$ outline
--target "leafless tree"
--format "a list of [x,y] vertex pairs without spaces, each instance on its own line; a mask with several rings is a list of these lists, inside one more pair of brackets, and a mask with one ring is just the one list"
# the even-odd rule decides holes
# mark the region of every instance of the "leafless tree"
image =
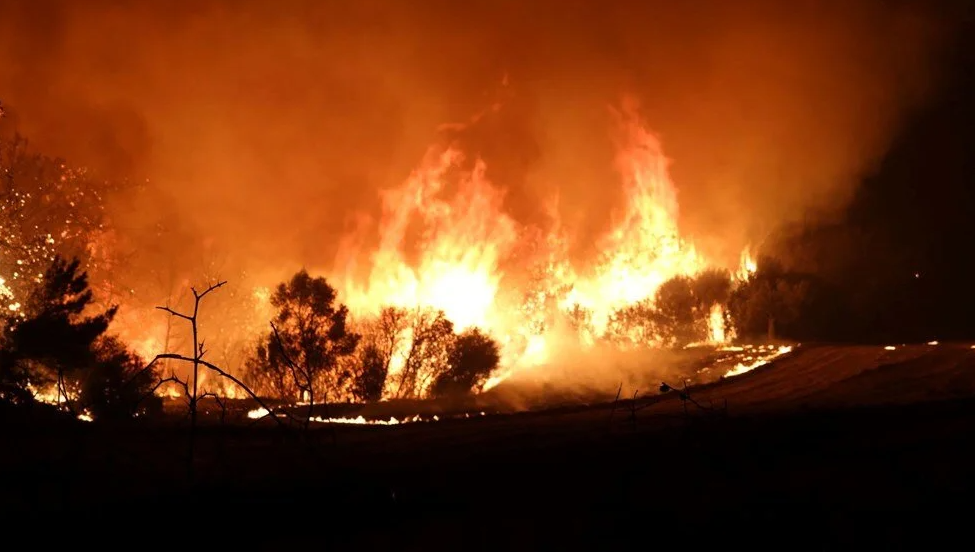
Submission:
[[[195,288],[191,288],[194,299],[192,314],[183,313],[166,306],[160,306],[156,308],[166,312],[172,316],[189,322],[192,330],[193,352],[191,356],[168,352],[159,354],[150,362],[146,369],[150,368],[157,362],[168,359],[192,364],[192,379],[188,382],[180,379],[174,374],[160,381],[155,388],[167,382],[171,382],[181,386],[188,397],[190,421],[190,433],[188,463],[188,471],[191,481],[194,475],[193,464],[195,454],[198,404],[201,398],[215,395],[211,393],[199,394],[199,376],[201,366],[236,385],[252,398],[263,410],[263,411],[280,425],[284,427],[284,423],[268,405],[248,387],[236,377],[214,364],[204,359],[206,352],[205,343],[199,339],[199,331],[198,320],[201,302],[208,294],[225,285],[225,280],[208,286],[203,292],[198,292]],[[225,412],[224,404],[220,401],[221,408],[224,416]]]
[[400,351],[407,336],[406,331],[410,325],[409,311],[400,307],[384,307],[377,317],[363,324],[362,341],[357,354],[358,371],[351,390],[358,401],[378,400],[381,398],[394,356]]
[[450,344],[454,336],[453,325],[445,316],[444,312],[418,308],[411,313],[409,328],[411,332],[410,346],[402,370],[397,377],[397,390],[395,394],[396,398],[420,398],[434,378],[448,366],[448,357]]
[[272,321],[271,326],[273,335],[282,357],[290,372],[294,384],[301,396],[305,397],[307,401],[307,413],[303,421],[303,427],[307,430],[314,410],[315,402],[315,372],[307,366],[299,366],[288,351],[284,343],[276,326]]

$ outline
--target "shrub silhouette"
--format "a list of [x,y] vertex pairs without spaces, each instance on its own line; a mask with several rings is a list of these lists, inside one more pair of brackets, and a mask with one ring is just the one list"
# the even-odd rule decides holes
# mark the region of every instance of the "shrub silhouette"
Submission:
[[373,402],[381,399],[388,372],[388,360],[384,356],[377,345],[370,343],[360,349],[359,370],[354,379],[352,386],[352,393],[356,400],[364,402]]
[[[313,278],[303,269],[287,282],[279,285],[271,299],[271,304],[277,311],[273,321],[278,336],[272,331],[261,340],[247,365],[249,383],[259,388],[271,391],[279,396],[301,399],[298,395],[303,391],[313,395],[307,398],[314,403],[314,394],[324,398],[339,388],[348,375],[338,369],[342,358],[354,354],[361,337],[347,327],[348,309],[336,301],[337,292],[323,277]],[[293,374],[293,369],[302,373]]]
[[353,382],[351,392],[357,401],[376,401],[381,399],[394,355],[401,350],[408,337],[407,332],[410,322],[410,311],[400,307],[389,306],[382,309],[377,317],[364,323],[357,361],[357,371]]
[[153,369],[144,369],[145,361],[127,349],[125,345],[116,337],[103,337],[95,346],[96,358],[80,386],[80,401],[96,420],[115,420],[129,418],[136,414],[141,415],[159,413],[162,405],[161,399],[152,394],[158,376]]
[[447,319],[444,312],[426,308],[417,308],[409,312],[408,325],[410,339],[402,370],[397,374],[394,381],[396,385],[395,398],[420,398],[428,394],[433,383],[449,367],[449,355],[454,337],[454,327],[452,322]]
[[448,369],[437,376],[431,388],[431,394],[436,397],[463,395],[481,390],[491,373],[497,368],[500,359],[498,343],[489,336],[474,328],[457,336],[451,344],[448,355]]
[[107,329],[117,310],[113,307],[100,314],[88,316],[84,314],[92,304],[92,295],[85,272],[79,272],[80,261],[75,259],[70,262],[56,256],[39,284],[28,297],[22,318],[5,327],[0,354],[0,397],[18,401],[23,399],[29,385],[36,386],[57,382],[60,397],[66,397],[69,384],[76,382],[79,371],[93,365],[96,359],[95,343]]

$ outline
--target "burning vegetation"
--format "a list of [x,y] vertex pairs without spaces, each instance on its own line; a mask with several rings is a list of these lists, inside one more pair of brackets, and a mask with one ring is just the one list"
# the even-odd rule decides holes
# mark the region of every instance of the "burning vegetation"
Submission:
[[[647,129],[634,103],[612,111],[618,152],[615,163],[626,202],[598,244],[599,256],[585,265],[571,262],[567,253],[571,235],[555,216],[546,227],[519,224],[505,212],[504,189],[488,180],[484,161],[461,150],[456,142],[432,147],[402,186],[381,192],[382,217],[375,228],[362,228],[347,237],[335,270],[325,278],[302,270],[279,286],[232,290],[227,316],[210,342],[234,335],[214,360],[235,374],[260,396],[310,403],[451,397],[490,390],[505,381],[543,379],[565,349],[624,352],[726,346],[736,339],[738,323],[764,319],[787,318],[801,299],[802,289],[772,275],[764,277],[747,249],[738,267],[724,268],[708,261],[679,233],[677,192],[658,138]],[[104,208],[106,189],[62,162],[31,153],[20,138],[3,142],[3,230],[4,380],[7,396],[29,391],[39,398],[53,393],[56,404],[85,404],[93,416],[121,397],[99,396],[98,385],[127,387],[126,374],[143,379],[133,389],[153,388],[158,396],[181,397],[189,382],[201,393],[233,398],[245,395],[233,382],[205,371],[181,380],[169,351],[203,339],[150,312],[142,312],[134,290],[120,294],[125,272],[112,270],[138,251],[126,249]],[[30,344],[33,334],[77,342],[58,359]],[[588,376],[606,371],[606,385],[616,376],[595,357],[582,369]],[[363,247],[370,231],[378,231],[378,247]],[[664,367],[647,365],[645,374],[663,374]],[[156,357],[148,372],[135,369]],[[576,385],[571,375],[563,385]]]
[[[0,346],[5,397],[49,397],[97,412],[98,386],[123,384],[122,395],[189,399],[262,397],[295,403],[406,401],[495,393],[520,386],[603,391],[669,378],[712,379],[742,372],[789,348],[776,338],[804,339],[808,324],[843,318],[824,306],[834,290],[793,259],[772,258],[763,238],[808,211],[843,204],[863,168],[883,150],[903,107],[920,100],[938,22],[919,10],[880,5],[795,12],[759,3],[704,12],[677,7],[656,10],[654,34],[617,8],[575,7],[561,23],[547,17],[539,29],[519,10],[472,6],[506,25],[463,31],[469,13],[395,9],[363,19],[410,20],[400,35],[332,29],[343,17],[326,17],[322,28],[305,27],[272,9],[232,15],[243,29],[259,20],[262,40],[240,41],[253,33],[209,34],[231,16],[210,5],[190,20],[186,42],[163,47],[133,39],[131,50],[100,38],[189,22],[183,15],[134,10],[120,26],[111,14],[59,5],[66,32],[34,68],[15,54],[12,93],[34,110],[33,75],[63,85],[70,70],[97,71],[73,58],[85,45],[118,53],[121,66],[145,68],[144,76],[76,92],[72,99],[99,105],[87,110],[54,94],[92,131],[77,165],[40,154],[10,129],[38,129],[22,122],[0,129]],[[591,33],[595,13],[631,40],[606,59],[577,47]],[[32,333],[46,324],[74,340],[69,352],[57,358],[31,347]],[[447,51],[469,52],[476,35],[512,66],[471,69],[468,55],[444,56]],[[624,57],[634,80],[602,78],[569,104],[580,75],[615,73]],[[3,53],[30,52],[36,38],[29,33],[2,33]],[[39,15],[27,6],[0,20],[0,29],[33,25]],[[564,46],[566,64],[528,52],[549,39]],[[225,282],[200,311],[194,284]],[[180,90],[188,82],[206,83],[175,102],[153,90]],[[672,59],[671,49],[701,53],[700,66]],[[479,98],[472,95],[461,67],[478,76]],[[203,42],[215,46],[206,63],[194,61]],[[151,127],[179,131],[150,144]],[[243,128],[261,127],[249,143],[235,141]],[[606,100],[625,90],[637,92],[606,110]],[[226,100],[233,89],[253,92],[240,104]],[[701,370],[717,354],[742,357]],[[643,45],[645,35],[684,49]],[[157,111],[126,102],[152,97]],[[597,120],[610,139],[591,135]],[[475,111],[466,121],[431,127]],[[458,36],[425,32],[447,26]],[[542,156],[547,170],[530,174]],[[555,82],[558,92],[531,81]],[[457,76],[440,82],[427,73]],[[761,339],[765,349],[743,349]]]
[[[589,510],[635,504],[656,534],[729,536],[763,518],[761,536],[781,545],[804,535],[827,540],[845,532],[899,542],[922,509],[942,527],[961,493],[975,453],[965,448],[975,390],[975,272],[965,262],[975,230],[970,144],[975,142],[975,49],[955,47],[972,39],[975,3],[903,1],[573,2],[496,0],[464,2],[193,2],[192,7],[149,2],[37,0],[0,5],[0,409],[4,437],[0,506],[24,527],[91,514],[94,541],[158,533],[158,521],[175,512],[244,529],[221,533],[223,545],[283,549],[324,543],[337,548],[463,549],[486,520],[402,515],[411,511],[490,511],[498,550],[555,539],[566,549],[644,538],[626,519]],[[861,517],[836,512],[876,512],[888,531]],[[955,56],[965,58],[966,75],[950,75]],[[537,513],[558,512],[551,527],[539,526]]]

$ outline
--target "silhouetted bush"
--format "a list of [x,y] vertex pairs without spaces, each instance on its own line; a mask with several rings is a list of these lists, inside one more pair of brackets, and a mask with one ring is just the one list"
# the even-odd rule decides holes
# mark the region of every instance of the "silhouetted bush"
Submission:
[[697,274],[691,281],[692,294],[694,298],[695,306],[698,311],[704,313],[709,313],[711,308],[716,304],[725,305],[730,298],[733,286],[731,275],[728,271],[719,269],[707,269]]
[[351,392],[357,401],[376,401],[382,398],[393,357],[402,348],[408,337],[407,333],[410,323],[410,311],[403,308],[390,306],[382,309],[377,317],[367,320],[361,325],[362,335],[356,361],[356,372],[352,385]]
[[364,402],[373,402],[381,399],[388,372],[388,360],[375,344],[370,343],[360,348],[359,355],[359,368],[353,379],[351,392],[357,401]]
[[695,296],[691,278],[678,276],[664,282],[657,291],[655,303],[655,314],[660,337],[667,343],[680,347],[692,342],[702,340],[706,335],[706,319],[701,317],[696,310],[697,302]]
[[764,258],[759,261],[757,271],[735,289],[730,300],[729,309],[736,328],[742,337],[765,335],[770,339],[775,338],[777,329],[786,331],[782,335],[789,337],[788,328],[800,318],[807,303],[810,287],[810,279],[802,274],[785,271],[778,262],[769,258]]
[[22,400],[29,385],[35,387],[56,383],[65,392],[70,380],[77,381],[77,372],[93,365],[96,359],[95,343],[107,329],[117,310],[113,307],[100,314],[85,316],[92,302],[92,295],[85,272],[80,272],[78,259],[69,262],[56,256],[39,284],[33,289],[24,306],[22,317],[13,319],[6,325],[0,353],[0,392],[5,399]]
[[[291,280],[278,286],[271,299],[271,304],[277,311],[273,322],[278,331],[278,338],[271,331],[258,344],[252,357],[248,360],[246,382],[262,392],[280,397],[302,399],[298,395],[308,379],[311,383],[310,393],[324,398],[338,390],[351,375],[340,369],[340,358],[349,356],[355,352],[360,336],[347,328],[348,309],[336,301],[336,291],[323,277],[313,278],[304,269],[293,276]],[[295,366],[288,364],[289,357]],[[295,369],[302,373],[294,374]]]
[[158,379],[158,375],[154,369],[144,370],[146,362],[130,351],[117,337],[106,337],[99,340],[95,347],[96,358],[80,385],[80,402],[96,420],[115,420],[129,418],[133,416],[159,413],[162,405],[161,399],[151,393]]
[[498,343],[489,336],[474,328],[457,336],[450,345],[448,356],[448,368],[437,376],[431,387],[431,396],[438,397],[469,394],[480,391],[490,375],[498,366],[500,359]]
[[425,308],[417,308],[409,312],[408,321],[410,339],[402,370],[394,376],[395,393],[395,398],[421,398],[427,394],[432,384],[449,365],[449,355],[454,337],[453,323],[446,318],[444,312]]

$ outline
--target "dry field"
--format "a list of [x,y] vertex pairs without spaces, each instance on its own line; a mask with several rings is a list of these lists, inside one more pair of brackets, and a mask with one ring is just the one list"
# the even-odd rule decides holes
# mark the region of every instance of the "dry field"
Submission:
[[[600,549],[631,542],[645,549],[675,539],[690,547],[718,544],[766,544],[806,549],[856,542],[883,548],[900,546],[907,537],[938,539],[962,530],[969,507],[975,462],[975,353],[970,344],[896,346],[804,346],[772,363],[737,377],[691,388],[687,409],[675,392],[631,400],[567,403],[556,409],[459,417],[448,415],[486,404],[440,406],[440,421],[385,426],[321,425],[304,438],[269,423],[220,425],[211,419],[199,430],[195,485],[186,482],[186,426],[168,422],[121,427],[6,420],[0,462],[4,480],[0,506],[7,521],[71,513],[72,520],[91,519],[107,527],[149,528],[163,520],[185,527],[199,526],[215,541],[279,551],[300,546],[345,549]],[[107,528],[99,543],[123,538]]]

